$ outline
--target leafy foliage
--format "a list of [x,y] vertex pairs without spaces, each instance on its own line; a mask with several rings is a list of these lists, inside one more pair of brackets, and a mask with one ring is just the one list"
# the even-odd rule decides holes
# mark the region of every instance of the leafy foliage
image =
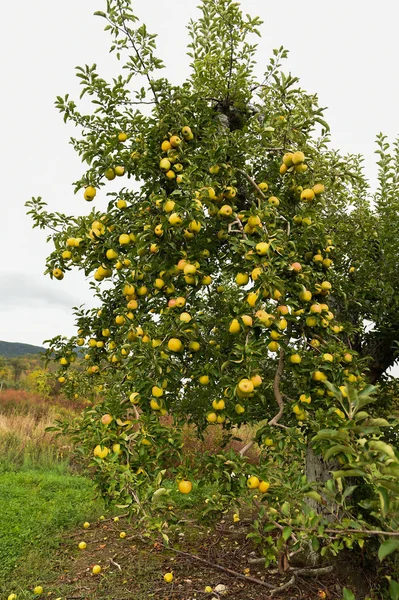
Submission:
[[[206,517],[249,500],[259,509],[252,536],[262,544],[267,561],[298,551],[307,539],[321,554],[363,544],[369,533],[389,537],[398,528],[398,452],[384,438],[384,429],[394,432],[397,422],[393,413],[383,417],[362,410],[375,399],[367,379],[379,365],[370,342],[378,335],[395,336],[390,319],[396,279],[395,250],[388,247],[388,223],[397,219],[395,187],[397,163],[383,137],[379,137],[380,185],[373,208],[358,156],[343,157],[329,148],[329,129],[315,95],[304,93],[295,77],[281,72],[285,49],[275,50],[261,82],[255,81],[253,34],[259,35],[260,19],[244,18],[237,4],[228,0],[202,0],[200,19],[189,24],[192,76],[179,87],[155,76],[163,64],[155,55],[155,37],[138,23],[128,0],[108,0],[106,12],[96,13],[107,21],[114,51],[123,71],[110,84],[99,76],[96,65],[76,68],[83,94],[90,97],[94,110],[85,116],[67,94],[55,102],[63,117],[81,129],[83,135],[70,141],[88,168],[75,186],[88,202],[106,194],[109,200],[106,210],[93,209],[87,216],[75,217],[49,213],[40,197],[27,203],[35,227],[50,228],[54,250],[47,259],[47,274],[60,280],[75,266],[94,279],[90,285],[99,305],[97,309],[75,308],[78,335],[69,340],[59,337],[51,341],[47,355],[60,363],[59,380],[70,394],[93,392],[102,398],[73,425],[59,426],[72,433],[82,457],[89,461],[104,496],[148,517],[155,514],[157,529],[164,532],[168,493],[162,483],[164,476],[217,483],[218,490],[199,508]],[[181,453],[181,427],[188,421],[196,425],[199,436],[207,426],[222,426],[227,440],[241,424],[255,425],[262,458],[256,467],[249,466],[243,457],[224,453],[199,458],[197,465],[188,465]],[[310,447],[325,458],[333,477],[323,482],[312,482],[305,472],[305,457]],[[69,369],[76,358],[76,345],[84,350],[85,372]],[[107,181],[120,177],[128,181],[118,192],[106,192]],[[352,500],[359,480],[368,492],[362,502]],[[382,361],[383,371],[392,364],[395,355],[390,349]],[[364,319],[372,320],[375,328],[368,335]],[[375,533],[375,521],[384,531]]]

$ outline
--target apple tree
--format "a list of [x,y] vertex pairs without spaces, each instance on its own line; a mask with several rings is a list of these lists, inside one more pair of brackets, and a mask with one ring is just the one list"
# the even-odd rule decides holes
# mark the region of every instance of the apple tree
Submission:
[[[242,15],[239,4],[230,0],[202,0],[198,19],[189,23],[191,76],[177,87],[161,76],[163,63],[156,55],[156,39],[137,18],[128,0],[108,0],[105,12],[98,12],[112,38],[111,48],[122,68],[110,83],[100,76],[95,65],[76,68],[83,95],[92,102],[85,114],[69,96],[57,97],[56,108],[82,133],[70,141],[86,166],[74,189],[80,201],[89,203],[89,212],[81,217],[49,212],[41,197],[27,203],[35,226],[49,229],[54,248],[47,260],[47,275],[59,281],[74,267],[83,271],[98,302],[97,309],[75,308],[77,335],[68,340],[60,336],[50,341],[48,357],[59,362],[59,380],[68,394],[93,394],[95,401],[76,423],[65,426],[77,442],[78,450],[94,470],[99,487],[108,499],[152,518],[161,530],[171,499],[166,479],[175,479],[181,493],[189,493],[194,485],[212,484],[213,492],[202,505],[203,515],[239,508],[243,501],[254,501],[259,514],[253,534],[269,560],[299,548],[305,539],[311,539],[314,549],[336,553],[345,546],[363,545],[371,530],[379,529],[386,536],[398,526],[399,454],[383,436],[396,422],[368,412],[376,390],[367,383],[367,358],[351,341],[369,312],[363,302],[358,324],[350,321],[344,308],[356,298],[348,298],[347,260],[352,264],[355,245],[344,235],[347,199],[363,192],[366,188],[358,157],[343,157],[329,148],[329,130],[316,96],[301,90],[298,80],[280,69],[287,52],[280,47],[263,69],[255,63],[256,45],[252,39],[260,34],[261,20]],[[194,457],[185,455],[181,432],[189,423],[191,434],[200,436],[207,427],[220,427],[227,443],[244,423],[253,426],[260,456],[258,465],[249,467],[244,451]],[[338,257],[335,235],[346,246],[343,257]],[[368,497],[355,497],[359,481]],[[70,368],[81,355],[84,369]]]

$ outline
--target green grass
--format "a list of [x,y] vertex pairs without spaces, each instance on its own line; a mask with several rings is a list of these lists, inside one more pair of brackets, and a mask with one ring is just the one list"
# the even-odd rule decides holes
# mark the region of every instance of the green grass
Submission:
[[31,574],[33,581],[21,582],[13,576],[13,572],[26,571],[26,557],[43,554],[48,556],[59,544],[60,534],[64,529],[73,527],[90,518],[96,517],[102,509],[101,502],[94,502],[94,490],[92,482],[84,477],[53,471],[28,470],[19,472],[0,472],[0,593],[10,593],[16,586],[20,589],[32,585],[35,579],[42,575],[43,560],[38,560],[37,565],[40,572],[35,573],[35,565],[32,564]]
[[51,445],[38,444],[34,441],[28,440],[23,446],[18,436],[14,433],[9,433],[0,437],[0,474],[6,472],[37,471],[50,471],[61,475],[67,473],[69,468],[70,460],[69,456],[63,457],[59,455],[58,448]]

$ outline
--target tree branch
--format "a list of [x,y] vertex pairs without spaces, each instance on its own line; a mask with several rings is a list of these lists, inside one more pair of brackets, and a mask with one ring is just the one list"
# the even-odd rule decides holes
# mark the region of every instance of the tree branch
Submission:
[[129,40],[134,51],[142,67],[154,97],[155,102],[158,107],[159,105],[159,100],[157,95],[152,81],[148,73],[143,60],[137,48],[134,40],[127,27],[126,26],[125,21],[121,13],[119,15],[121,19],[123,24],[123,28],[113,22],[107,17],[108,22],[113,26],[126,35]]
[[230,55],[229,68],[228,79],[227,92],[226,103],[229,103],[230,99],[231,83],[232,75],[234,60],[234,53],[233,32],[233,28],[230,23]]
[[236,169],[237,171],[238,172],[242,174],[247,180],[257,191],[262,198],[263,199],[266,201],[267,201],[267,199],[265,195],[253,179],[244,171],[240,169]]
[[266,582],[260,580],[253,577],[244,575],[238,572],[228,568],[206,560],[196,555],[186,552],[181,551],[169,546],[165,546],[165,548],[183,556],[185,556],[196,560],[213,568],[220,570],[243,580],[252,582],[265,587],[271,590],[276,590],[275,586]]
[[286,583],[276,588],[272,591],[271,591],[270,595],[273,596],[276,594],[280,593],[282,591],[287,589],[292,586],[295,582],[295,575],[293,575],[290,580]]
[[268,423],[268,425],[273,426],[278,426],[283,428],[288,429],[287,427],[279,423],[279,421],[283,414],[284,410],[284,403],[283,396],[280,390],[280,383],[284,368],[284,363],[285,353],[283,348],[280,348],[279,360],[276,372],[273,383],[273,389],[275,398],[280,410],[278,412]]
[[249,449],[254,445],[255,441],[256,440],[251,440],[245,444],[243,448],[239,451],[239,454],[242,456],[244,456]]
[[[234,232],[241,233],[243,238],[246,239],[248,239],[246,234],[245,234],[243,226],[241,220],[237,217],[235,221],[231,222],[228,226],[228,232]],[[234,224],[237,224],[239,228],[239,231],[231,229]]]

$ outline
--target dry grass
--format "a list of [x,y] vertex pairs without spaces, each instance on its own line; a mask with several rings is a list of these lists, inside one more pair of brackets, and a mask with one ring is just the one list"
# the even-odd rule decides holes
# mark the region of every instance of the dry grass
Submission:
[[[186,454],[198,455],[207,452],[214,454],[220,452],[223,447],[223,429],[221,425],[212,425],[207,428],[203,435],[203,439],[198,439],[195,427],[192,425],[187,425],[183,432],[183,447]],[[232,436],[240,439],[238,440],[232,440],[224,447],[227,449],[232,449],[238,452],[255,436],[256,429],[248,425],[242,425],[241,427],[232,430]],[[246,454],[250,463],[257,463],[259,458],[259,451],[258,447],[255,443]]]
[[56,396],[49,399],[46,399],[37,394],[22,390],[8,389],[0,391],[0,414],[16,413],[34,415],[38,420],[49,414],[56,415],[66,415],[78,412],[84,408],[85,402],[80,400],[72,401],[62,396]]
[[45,434],[45,429],[53,424],[53,420],[49,415],[45,416],[38,420],[35,414],[20,414],[16,412],[12,412],[7,414],[0,414],[0,437],[3,437],[7,435],[14,434],[22,440],[27,440],[41,444],[45,439],[49,437],[48,434]]
[[47,428],[53,425],[56,418],[75,414],[71,410],[64,407],[62,402],[52,402],[45,400],[34,394],[18,390],[5,390],[0,393],[0,469],[5,470],[14,470],[30,468],[59,468],[64,469],[68,462],[71,448],[67,440],[45,431]]
[[[36,463],[42,467],[69,458],[71,447],[68,439],[58,437],[51,433],[46,432],[46,428],[51,427],[56,419],[65,420],[72,418],[85,407],[84,401],[76,401],[72,402],[60,396],[50,399],[43,399],[39,395],[21,390],[10,390],[0,391],[0,467],[7,468],[20,468],[27,465],[32,466]],[[184,454],[193,457],[206,453],[217,454],[225,447],[227,450],[231,448],[238,452],[249,441],[254,438],[255,428],[246,425],[232,431],[233,437],[240,439],[231,441],[224,447],[223,428],[219,425],[211,425],[205,431],[202,438],[198,438],[196,429],[194,425],[186,425],[183,432],[183,440]],[[250,463],[257,463],[259,458],[259,450],[256,443],[246,454]],[[172,426],[172,418],[168,416],[162,419],[163,424]]]
[[0,414],[0,467],[4,470],[26,468],[44,468],[66,466],[71,448],[65,440],[45,431],[47,427],[53,425],[53,418],[47,415],[38,420],[36,414],[19,414],[15,412],[7,414]]

